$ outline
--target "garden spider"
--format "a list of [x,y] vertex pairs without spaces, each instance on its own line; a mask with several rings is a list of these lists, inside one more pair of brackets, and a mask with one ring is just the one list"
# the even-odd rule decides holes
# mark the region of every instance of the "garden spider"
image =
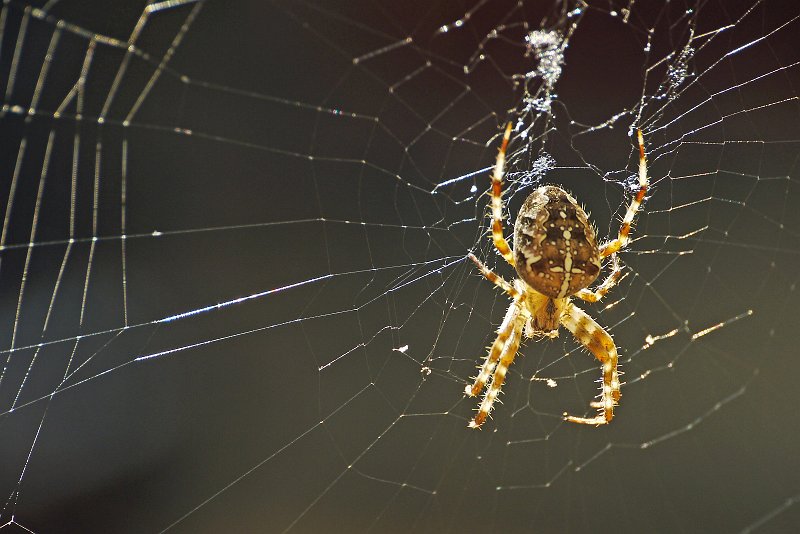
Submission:
[[[620,397],[617,349],[610,335],[583,310],[571,303],[572,295],[589,302],[598,302],[619,281],[622,271],[615,254],[629,244],[632,224],[648,190],[647,166],[642,131],[637,129],[639,153],[638,181],[639,189],[629,205],[616,238],[598,246],[595,231],[585,212],[571,195],[558,186],[548,185],[537,188],[523,203],[514,225],[514,247],[512,251],[503,235],[502,218],[502,183],[506,151],[510,138],[512,126],[510,122],[506,128],[491,179],[492,240],[496,249],[509,264],[515,267],[518,277],[511,284],[489,269],[472,254],[468,256],[486,278],[508,294],[513,300],[473,384],[465,389],[466,395],[475,396],[486,388],[477,413],[469,424],[469,428],[480,428],[488,417],[504,383],[507,371],[518,351],[523,333],[527,338],[542,337],[556,338],[561,324],[602,363],[602,386],[599,400],[589,404],[600,411],[596,417],[579,417],[563,413],[565,421],[583,424],[600,425],[609,423]],[[603,258],[611,256],[611,272],[595,290],[586,289],[600,274]]]

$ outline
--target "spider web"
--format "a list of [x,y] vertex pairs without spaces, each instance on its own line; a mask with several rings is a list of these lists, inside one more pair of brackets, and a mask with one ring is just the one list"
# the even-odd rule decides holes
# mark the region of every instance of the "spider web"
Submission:
[[[11,532],[426,531],[791,531],[800,523],[795,378],[800,372],[793,337],[799,252],[800,55],[796,45],[800,7],[775,1],[621,2],[271,2],[159,1],[132,3],[6,0],[0,9],[1,172],[0,302],[0,525]],[[533,186],[552,182],[568,189],[585,205],[602,236],[614,237],[636,184],[636,127],[644,131],[652,185],[627,250],[620,254],[626,276],[602,303],[582,306],[615,337],[626,375],[614,423],[598,429],[564,423],[561,413],[584,414],[597,391],[598,365],[563,328],[557,340],[524,343],[491,419],[480,432],[465,428],[478,403],[462,395],[508,307],[508,299],[478,275],[466,256],[471,250],[509,280],[514,276],[487,238],[487,189],[502,126],[514,122],[506,179],[507,227]]]

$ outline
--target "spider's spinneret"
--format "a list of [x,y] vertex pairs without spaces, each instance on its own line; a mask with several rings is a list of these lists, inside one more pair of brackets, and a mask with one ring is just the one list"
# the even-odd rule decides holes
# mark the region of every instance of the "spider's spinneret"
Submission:
[[596,233],[585,212],[571,195],[559,187],[548,185],[536,189],[525,201],[518,214],[514,229],[514,250],[516,271],[522,280],[535,290],[553,299],[563,299],[589,286],[597,277],[601,268],[600,255],[596,240]]

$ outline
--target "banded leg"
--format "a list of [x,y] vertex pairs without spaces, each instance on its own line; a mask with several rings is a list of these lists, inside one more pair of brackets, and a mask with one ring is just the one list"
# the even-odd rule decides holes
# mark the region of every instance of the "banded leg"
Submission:
[[503,218],[502,210],[503,206],[502,199],[502,179],[504,174],[505,156],[510,137],[512,126],[510,121],[505,130],[502,143],[498,153],[495,165],[491,179],[492,183],[491,197],[492,225],[491,229],[494,246],[503,257],[510,265],[515,266],[515,261],[511,249],[503,234],[502,218]]
[[511,306],[518,309],[513,313],[510,309],[507,318],[511,317],[510,326],[510,335],[502,350],[490,383],[485,393],[477,413],[467,426],[470,428],[480,428],[490,415],[493,405],[499,394],[505,380],[506,374],[516,355],[520,345],[523,328],[527,318],[525,314],[520,312],[519,306],[516,302]]
[[514,299],[520,299],[522,294],[503,278],[484,265],[474,254],[470,253],[468,257],[477,267],[484,277],[501,289]]
[[587,302],[596,302],[602,299],[618,282],[622,277],[622,269],[616,254],[611,254],[612,270],[600,286],[593,290],[586,288],[579,291],[579,292],[574,295]]
[[467,385],[464,392],[469,396],[474,397],[483,390],[492,374],[509,339],[513,334],[513,329],[518,316],[521,314],[519,299],[515,299],[509,307],[506,315],[501,325],[498,329],[498,334],[488,352],[485,360],[472,386]]
[[591,406],[599,409],[599,413],[596,417],[590,418],[571,416],[564,412],[564,417],[566,421],[583,424],[598,425],[607,424],[612,420],[614,407],[618,402],[621,396],[618,368],[618,356],[616,347],[610,335],[585,312],[576,306],[572,305],[562,318],[562,324],[573,333],[576,339],[588,349],[602,364],[602,390],[600,402],[591,402]]
[[617,238],[604,244],[600,248],[600,257],[606,257],[617,252],[621,249],[627,246],[630,240],[630,234],[633,221],[643,201],[648,189],[649,181],[647,174],[647,163],[642,131],[637,129],[637,137],[639,148],[639,168],[638,172],[639,182],[639,190],[631,202],[624,218]]

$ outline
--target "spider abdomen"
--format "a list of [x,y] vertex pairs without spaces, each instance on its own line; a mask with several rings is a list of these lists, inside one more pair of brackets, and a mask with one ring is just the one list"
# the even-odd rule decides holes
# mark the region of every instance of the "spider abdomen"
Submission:
[[587,215],[571,195],[559,187],[550,185],[538,188],[528,196],[520,210],[515,223],[513,248],[517,273],[533,289],[551,298],[565,298],[590,285],[597,277],[600,271],[600,260],[595,231],[588,219]]

